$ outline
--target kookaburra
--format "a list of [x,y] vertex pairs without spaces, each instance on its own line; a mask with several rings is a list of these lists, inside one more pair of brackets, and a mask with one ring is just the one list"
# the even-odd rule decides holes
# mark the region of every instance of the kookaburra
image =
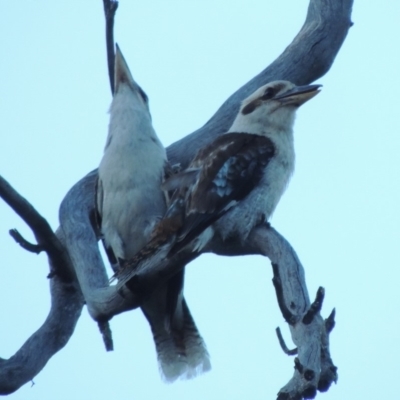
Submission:
[[200,252],[216,234],[223,240],[234,237],[245,241],[254,227],[270,218],[282,195],[294,170],[295,158],[293,138],[293,126],[297,109],[319,92],[320,85],[297,86],[287,81],[275,81],[261,87],[242,102],[240,109],[229,131],[201,149],[186,170],[173,176],[163,184],[166,190],[175,190],[170,206],[165,216],[157,225],[148,244],[129,263],[125,263],[117,274],[120,284],[125,283],[144,268],[164,262],[189,244],[194,252]]
[[[131,259],[148,241],[151,233],[167,209],[166,198],[161,187],[167,166],[167,158],[165,149],[153,129],[147,96],[133,78],[124,58],[117,45],[115,60],[115,91],[110,110],[110,119],[108,136],[103,157],[99,166],[97,192],[97,208],[100,219],[101,231],[106,250],[115,271],[119,270],[119,264],[124,260]],[[191,316],[183,295],[183,283],[184,277],[183,270],[147,297],[141,307],[151,326],[162,376],[167,381],[193,376],[197,373],[210,369],[209,357],[203,341]]]

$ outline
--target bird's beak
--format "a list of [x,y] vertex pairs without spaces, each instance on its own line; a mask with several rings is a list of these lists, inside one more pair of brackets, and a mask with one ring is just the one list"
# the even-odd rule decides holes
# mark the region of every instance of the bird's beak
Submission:
[[273,99],[278,101],[283,105],[287,105],[300,106],[319,93],[320,92],[319,88],[323,85],[307,85],[305,86],[297,86],[287,92],[277,96]]
[[136,89],[137,85],[133,78],[128,66],[120,49],[117,43],[116,45],[115,64],[114,76],[114,80],[115,92],[117,92],[120,84],[123,83],[127,84],[133,88],[131,89]]

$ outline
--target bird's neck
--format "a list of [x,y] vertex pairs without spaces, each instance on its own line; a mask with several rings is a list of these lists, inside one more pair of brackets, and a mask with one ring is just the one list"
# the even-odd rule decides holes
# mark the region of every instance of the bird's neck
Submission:
[[125,147],[128,151],[130,146],[143,146],[147,143],[153,147],[155,146],[163,149],[162,144],[158,138],[153,128],[150,114],[143,104],[133,101],[133,99],[122,96],[116,96],[111,104],[110,113],[109,133],[107,142],[106,149],[110,146],[115,147],[121,147],[122,151]]

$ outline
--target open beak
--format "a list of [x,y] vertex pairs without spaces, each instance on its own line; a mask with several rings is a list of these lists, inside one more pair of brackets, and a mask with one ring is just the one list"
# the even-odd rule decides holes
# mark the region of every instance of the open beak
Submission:
[[282,105],[287,105],[300,106],[319,93],[320,92],[319,88],[323,85],[306,85],[304,86],[297,86],[283,94],[274,97],[274,101],[275,100],[279,101]]

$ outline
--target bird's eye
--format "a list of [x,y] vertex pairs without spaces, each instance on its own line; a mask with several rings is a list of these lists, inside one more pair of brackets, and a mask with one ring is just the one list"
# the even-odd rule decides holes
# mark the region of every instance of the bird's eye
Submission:
[[248,104],[244,107],[243,107],[242,111],[241,111],[243,115],[246,115],[251,113],[258,107],[259,103],[254,101]]
[[267,100],[273,98],[276,93],[275,94],[275,89],[271,87],[268,87],[265,91],[263,96],[262,97],[261,96],[262,100]]

